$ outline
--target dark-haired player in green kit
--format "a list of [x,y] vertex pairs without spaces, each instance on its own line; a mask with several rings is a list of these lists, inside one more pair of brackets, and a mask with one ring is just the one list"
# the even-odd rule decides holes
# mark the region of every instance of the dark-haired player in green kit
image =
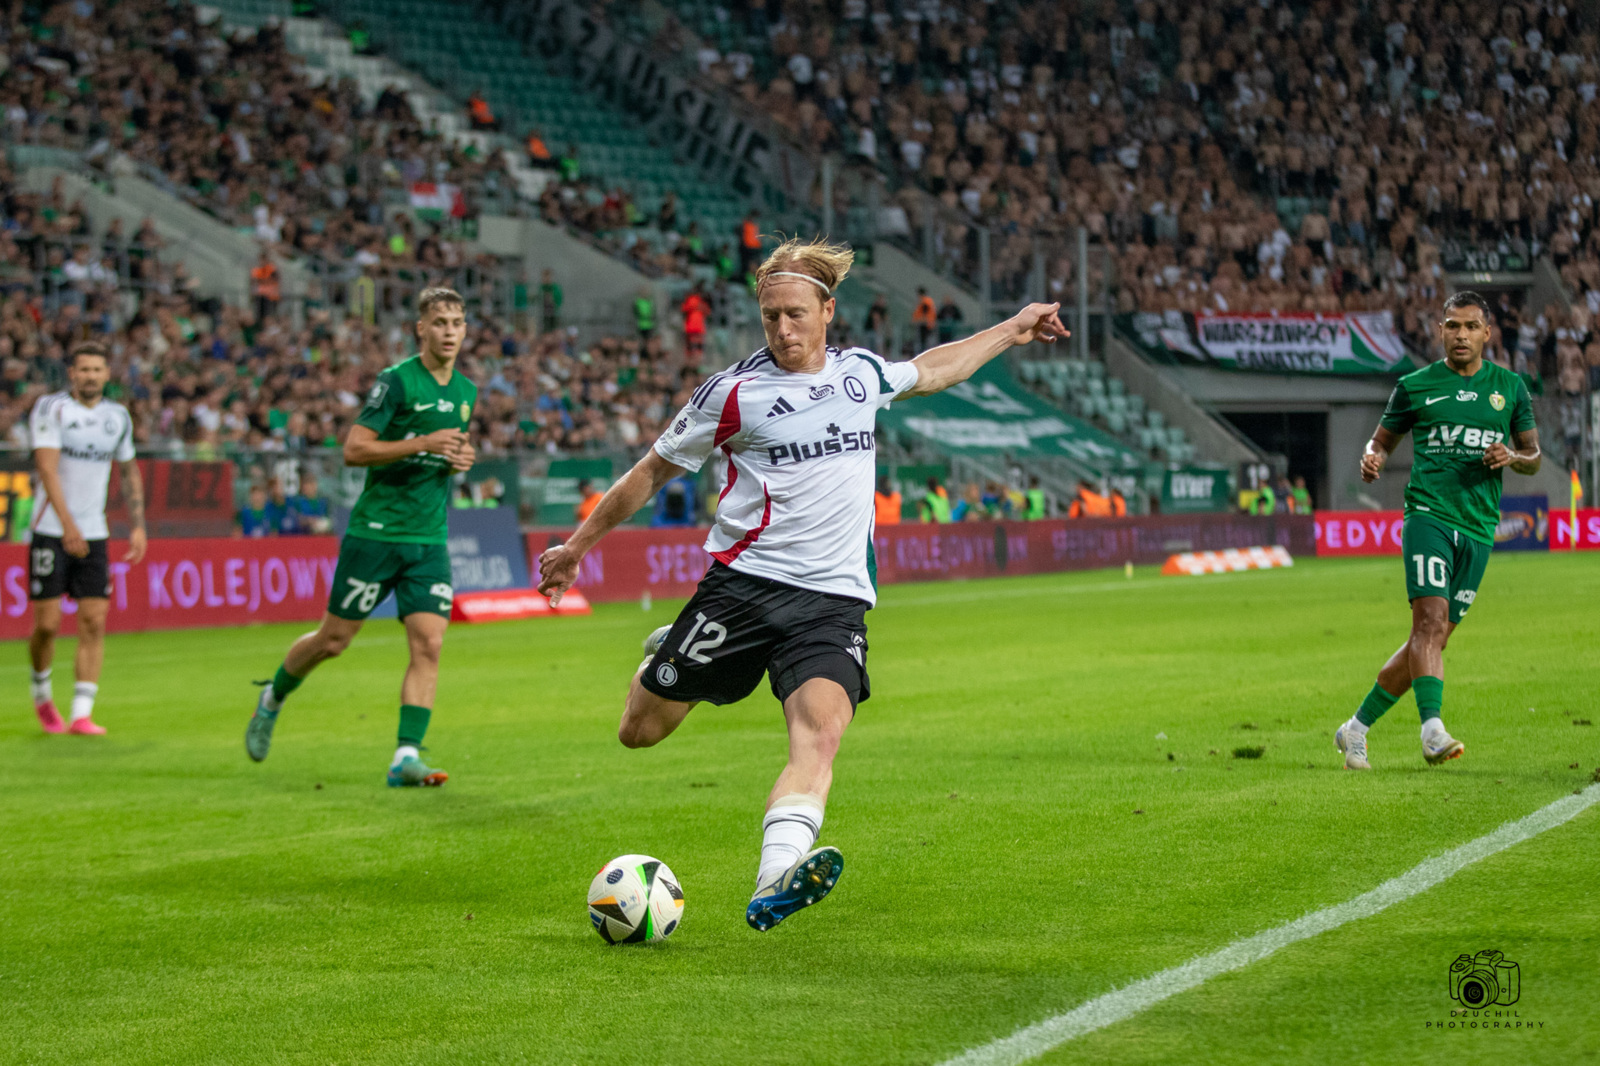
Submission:
[[419,354],[381,372],[343,446],[347,465],[368,467],[365,485],[352,513],[341,547],[327,610],[318,629],[299,638],[261,694],[245,735],[248,755],[257,762],[266,758],[282,703],[317,665],[345,650],[372,610],[393,590],[409,646],[409,664],[402,683],[398,745],[386,780],[389,786],[441,786],[449,775],[425,765],[418,754],[431,717],[441,649],[453,602],[452,572],[447,546],[448,490],[452,473],[469,469],[476,455],[467,435],[477,387],[454,368],[466,333],[462,297],[451,289],[431,288],[419,294],[417,327]]
[[1450,736],[1442,724],[1443,649],[1475,598],[1493,546],[1505,467],[1529,476],[1540,468],[1541,454],[1529,395],[1521,378],[1481,357],[1490,332],[1488,303],[1474,292],[1459,292],[1445,302],[1439,330],[1446,358],[1400,379],[1361,461],[1362,480],[1373,483],[1404,434],[1413,434],[1415,459],[1406,488],[1402,549],[1412,620],[1409,638],[1388,660],[1354,716],[1339,727],[1334,737],[1349,769],[1367,770],[1367,729],[1410,688],[1420,710],[1423,756],[1434,765],[1463,755],[1465,745]]

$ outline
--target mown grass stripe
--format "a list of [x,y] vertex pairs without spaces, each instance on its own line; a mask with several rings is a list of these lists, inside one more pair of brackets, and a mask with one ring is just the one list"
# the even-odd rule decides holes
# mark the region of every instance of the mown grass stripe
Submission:
[[1443,882],[1465,867],[1567,822],[1600,800],[1600,784],[1596,784],[1431,859],[1355,898],[1232,943],[1215,952],[1158,973],[948,1060],[943,1066],[1017,1066],[1078,1037],[1119,1022],[1219,975],[1252,964],[1287,946],[1375,914]]

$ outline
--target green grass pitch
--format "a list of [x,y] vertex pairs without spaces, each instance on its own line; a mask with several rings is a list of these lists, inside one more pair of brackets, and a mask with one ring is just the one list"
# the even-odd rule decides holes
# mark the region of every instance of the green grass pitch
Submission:
[[[874,693],[845,739],[822,839],[843,849],[848,869],[832,897],[764,936],[745,927],[764,798],[785,754],[780,712],[765,687],[739,706],[699,709],[659,748],[628,752],[615,741],[616,715],[643,636],[678,606],[603,605],[590,617],[452,629],[427,754],[453,776],[443,790],[386,790],[404,645],[394,622],[375,623],[290,699],[267,763],[247,762],[241,736],[256,690],[302,625],[111,638],[98,713],[108,737],[42,736],[28,708],[24,648],[5,646],[0,684],[9,695],[0,745],[0,1061],[32,1064],[475,1063],[934,1063],[1234,940],[1343,900],[1592,782],[1599,755],[1600,691],[1600,567],[1594,557],[1500,555],[1447,654],[1445,722],[1468,745],[1465,759],[1434,769],[1422,762],[1410,696],[1371,732],[1372,774],[1344,772],[1331,739],[1407,626],[1399,560],[1306,561],[1290,570],[1193,579],[1110,572],[888,588],[869,620]],[[1057,1063],[1600,1062],[1600,812],[1593,810],[1381,914],[1293,946],[1044,1056]],[[657,947],[607,947],[586,922],[583,892],[603,861],[632,850],[665,859],[684,882],[685,925]],[[1520,1031],[1430,1031],[1449,1011],[1446,971],[1456,954],[1496,947],[1521,965]],[[57,697],[69,694],[71,641],[58,655]],[[1259,760],[1230,757],[1241,746],[1263,746]]]

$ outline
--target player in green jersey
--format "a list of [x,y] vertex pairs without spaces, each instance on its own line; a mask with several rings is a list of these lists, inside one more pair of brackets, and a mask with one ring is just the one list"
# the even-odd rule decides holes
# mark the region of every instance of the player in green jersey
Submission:
[[476,455],[467,435],[477,387],[454,367],[466,333],[462,297],[451,289],[431,288],[419,294],[417,331],[420,353],[381,372],[343,446],[346,464],[368,468],[365,485],[352,513],[341,548],[327,610],[318,629],[297,639],[261,695],[246,732],[246,750],[254,761],[266,758],[282,703],[318,664],[343,652],[374,608],[393,590],[411,656],[402,684],[398,744],[386,782],[391,786],[438,786],[448,774],[424,765],[418,753],[431,717],[441,649],[453,602],[451,566],[447,548],[447,494],[452,473],[470,469]]
[[1434,765],[1461,756],[1465,745],[1450,736],[1442,724],[1443,649],[1474,600],[1494,542],[1504,468],[1531,476],[1540,468],[1541,454],[1529,395],[1521,377],[1482,358],[1490,330],[1488,303],[1478,294],[1463,291],[1447,299],[1438,332],[1447,353],[1443,360],[1401,378],[1360,463],[1362,479],[1369,483],[1377,480],[1389,455],[1408,431],[1413,435],[1415,458],[1406,488],[1402,548],[1412,620],[1408,639],[1388,660],[1354,716],[1339,727],[1334,737],[1349,769],[1369,769],[1366,740],[1367,729],[1409,689],[1414,692],[1421,719],[1422,749],[1427,762]]

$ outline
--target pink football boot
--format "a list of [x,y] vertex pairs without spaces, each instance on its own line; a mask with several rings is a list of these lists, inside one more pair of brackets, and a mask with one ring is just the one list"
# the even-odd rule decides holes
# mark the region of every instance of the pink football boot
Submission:
[[68,733],[76,735],[104,735],[106,730],[92,721],[90,717],[81,717],[73,720],[67,729]]
[[59,734],[67,732],[67,727],[53,701],[34,705],[44,733]]

